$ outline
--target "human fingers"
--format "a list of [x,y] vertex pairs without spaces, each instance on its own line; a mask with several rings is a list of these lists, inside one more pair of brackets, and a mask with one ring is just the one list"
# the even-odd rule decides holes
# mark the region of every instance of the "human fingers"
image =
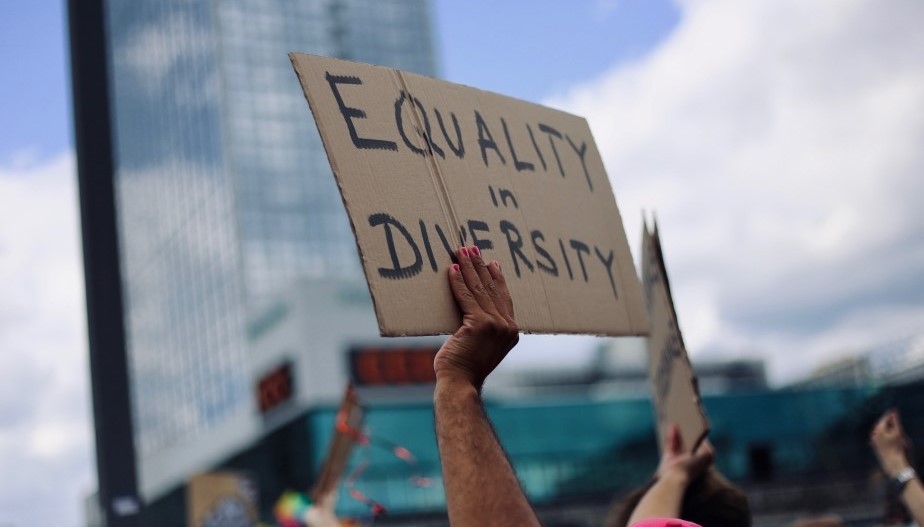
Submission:
[[501,314],[507,318],[509,323],[513,323],[515,319],[515,312],[512,297],[509,291],[506,280],[500,268],[499,262],[495,260],[487,268],[494,282],[500,301],[497,308],[501,309]]
[[714,461],[714,453],[711,448],[703,448],[691,457],[689,468],[690,474],[695,477],[703,473]]
[[901,423],[901,419],[899,414],[897,410],[893,410],[891,414],[892,414],[892,422],[895,428],[901,433],[903,428]]
[[497,315],[499,314],[495,305],[485,285],[481,280],[476,269],[472,254],[470,249],[466,247],[459,247],[457,254],[463,280],[481,309],[488,314]]
[[678,426],[673,423],[669,425],[664,444],[665,446],[665,453],[671,456],[675,456],[682,453],[683,449],[683,441]]
[[473,294],[466,284],[462,274],[460,264],[453,264],[449,269],[449,277],[451,289],[456,300],[463,314],[472,314],[477,312],[481,309]]
[[493,277],[484,261],[480,251],[477,246],[473,245],[468,251],[474,268],[481,282],[484,286],[487,293],[499,314],[503,315],[502,302],[504,301],[501,297]]
[[871,431],[871,440],[874,440],[878,435],[882,434],[886,429],[889,416],[890,414],[886,413],[877,421]]
[[711,443],[708,439],[704,439],[698,446],[694,452],[696,454],[698,454],[709,451],[715,458],[715,449]]

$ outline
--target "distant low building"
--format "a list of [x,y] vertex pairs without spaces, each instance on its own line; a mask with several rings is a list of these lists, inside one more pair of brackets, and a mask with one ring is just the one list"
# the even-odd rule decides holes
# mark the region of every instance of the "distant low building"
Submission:
[[819,367],[805,379],[796,382],[793,386],[798,388],[819,387],[843,387],[902,384],[924,379],[924,335],[915,335],[877,346],[844,358],[838,358]]
[[[580,365],[565,368],[526,370],[509,373],[503,384],[488,392],[511,396],[525,396],[552,392],[561,393],[588,394],[601,397],[622,396],[632,397],[648,395],[649,388],[646,343],[644,338],[609,339],[597,349],[594,359],[590,364]],[[765,363],[758,359],[708,360],[693,359],[693,363],[702,395],[716,395],[768,389]]]

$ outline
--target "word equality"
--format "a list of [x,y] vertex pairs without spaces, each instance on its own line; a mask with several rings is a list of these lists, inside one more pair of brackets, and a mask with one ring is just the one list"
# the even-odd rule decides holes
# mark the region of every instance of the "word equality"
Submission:
[[[528,145],[521,133],[520,145],[513,139],[506,119],[500,116],[499,123],[505,140],[499,143],[496,122],[494,132],[477,108],[473,113],[475,131],[467,130],[463,133],[459,118],[454,112],[449,112],[452,130],[451,134],[443,113],[437,108],[432,108],[432,115],[419,99],[402,90],[394,102],[394,118],[396,131],[406,148],[421,156],[438,156],[446,160],[448,151],[457,158],[464,159],[467,152],[466,138],[472,138],[486,168],[492,162],[507,165],[508,159],[517,171],[536,171],[539,164],[544,172],[556,169],[563,178],[567,176],[561,157],[567,155],[576,156],[580,162],[589,190],[593,192],[593,185],[587,166],[587,141],[582,139],[579,144],[569,135],[547,124],[537,122],[535,128],[527,122],[524,126],[529,139]],[[356,106],[363,96],[354,89],[345,86],[363,86],[363,81],[357,76],[333,75],[328,71],[325,76],[347,128],[353,144],[357,149],[400,150],[396,138],[377,138],[360,136],[356,128],[356,121],[367,118],[366,110]],[[411,140],[410,130],[421,138],[426,149]],[[406,109],[411,113],[412,122],[408,123],[405,118]],[[439,126],[441,141],[434,134],[435,126]],[[345,94],[350,95],[350,103],[343,98]]]
[[[588,282],[602,270],[608,279],[614,297],[619,299],[614,274],[614,250],[589,245],[578,239],[567,239],[547,240],[544,234],[538,230],[523,232],[512,222],[505,220],[499,222],[497,231],[493,232],[486,222],[478,220],[469,220],[460,228],[460,236],[463,244],[471,243],[482,251],[494,250],[498,230],[502,238],[500,250],[507,249],[513,262],[515,275],[520,278],[524,272],[541,272],[554,277],[568,277],[572,282],[576,279]],[[391,260],[391,267],[379,267],[377,271],[381,277],[388,279],[408,279],[422,272],[424,267],[424,253],[432,271],[436,273],[440,269],[434,251],[434,242],[438,237],[440,245],[452,261],[456,261],[452,245],[446,233],[438,224],[434,224],[432,233],[422,218],[414,228],[420,233],[418,238],[400,221],[387,213],[374,213],[367,218],[371,227],[381,226]],[[399,254],[399,243],[413,254],[413,262],[401,261]]]

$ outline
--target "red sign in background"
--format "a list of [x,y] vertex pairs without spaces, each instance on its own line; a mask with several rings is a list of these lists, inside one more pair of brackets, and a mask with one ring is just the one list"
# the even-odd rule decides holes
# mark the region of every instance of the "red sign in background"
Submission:
[[356,386],[365,386],[409,385],[430,384],[436,382],[433,366],[433,362],[439,348],[434,346],[424,347],[397,347],[393,348],[365,347],[353,348],[350,352],[350,363],[351,375]]

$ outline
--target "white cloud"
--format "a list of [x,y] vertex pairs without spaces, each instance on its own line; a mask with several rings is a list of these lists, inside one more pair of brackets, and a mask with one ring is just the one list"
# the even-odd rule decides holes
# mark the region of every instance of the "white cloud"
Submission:
[[81,525],[81,497],[95,486],[89,404],[82,268],[80,261],[79,225],[73,154],[68,153],[42,161],[33,156],[18,156],[18,162],[0,168],[0,276],[5,277],[0,296],[0,371],[5,372],[0,388],[0,496],[0,525]]
[[924,4],[912,0],[883,3],[871,0],[775,1],[687,0],[679,3],[683,18],[672,35],[648,55],[550,101],[551,105],[588,116],[613,184],[634,251],[639,247],[641,210],[657,210],[681,323],[691,351],[721,354],[764,353],[777,380],[794,378],[841,350],[861,348],[924,330],[924,211],[917,205],[924,191],[924,62],[924,36],[915,23],[924,17]]

